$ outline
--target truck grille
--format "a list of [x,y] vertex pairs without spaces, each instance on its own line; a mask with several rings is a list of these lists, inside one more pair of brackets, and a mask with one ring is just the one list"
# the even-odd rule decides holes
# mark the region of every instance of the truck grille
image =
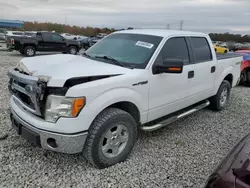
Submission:
[[17,104],[25,109],[30,112],[39,116],[41,116],[40,101],[41,97],[43,93],[43,87],[40,86],[42,85],[38,83],[38,78],[27,75],[24,74],[19,72],[12,69],[11,68],[8,72],[8,76],[10,77],[9,85],[9,89],[12,94],[13,94],[13,98],[16,103]]
[[13,91],[15,92],[15,96],[19,99],[26,105],[30,108],[34,110],[35,110],[35,106],[30,97],[27,95],[18,91]]

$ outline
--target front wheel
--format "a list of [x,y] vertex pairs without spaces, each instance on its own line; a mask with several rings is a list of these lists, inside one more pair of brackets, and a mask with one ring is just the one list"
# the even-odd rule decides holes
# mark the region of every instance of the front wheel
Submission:
[[84,151],[86,157],[92,164],[98,168],[105,168],[125,160],[131,152],[133,148],[137,138],[137,126],[135,121],[133,117],[128,113],[120,109],[114,108],[107,108],[98,115],[90,127],[88,136],[86,140]]
[[231,90],[231,86],[229,82],[225,80],[224,80],[221,85],[216,95],[210,98],[210,105],[209,107],[214,110],[219,111],[223,109],[224,109],[228,102],[230,97]]
[[76,55],[77,53],[77,48],[74,46],[70,46],[69,49],[69,53],[73,55]]

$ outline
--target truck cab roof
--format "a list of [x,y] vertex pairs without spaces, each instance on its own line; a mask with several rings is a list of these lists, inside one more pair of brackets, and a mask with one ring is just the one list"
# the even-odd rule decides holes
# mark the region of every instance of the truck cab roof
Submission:
[[181,36],[208,36],[207,34],[198,32],[184,31],[180,30],[176,30],[158,29],[135,29],[131,30],[125,30],[114,32],[117,33],[125,33],[138,34],[151,35],[163,37],[174,36],[180,35]]

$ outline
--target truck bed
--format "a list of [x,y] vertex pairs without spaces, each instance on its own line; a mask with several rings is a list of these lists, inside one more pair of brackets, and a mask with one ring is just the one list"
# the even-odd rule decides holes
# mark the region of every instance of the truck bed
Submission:
[[244,55],[237,53],[230,53],[232,52],[223,54],[216,53],[217,59],[218,60],[226,59],[238,57],[242,57]]

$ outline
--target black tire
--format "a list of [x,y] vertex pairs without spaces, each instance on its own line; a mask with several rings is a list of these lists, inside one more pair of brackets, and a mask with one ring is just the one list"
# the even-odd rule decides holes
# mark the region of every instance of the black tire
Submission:
[[26,46],[24,49],[24,54],[28,57],[30,57],[35,56],[36,52],[35,48],[31,46]]
[[69,46],[68,53],[74,55],[78,54],[77,53],[77,47],[73,46]]
[[247,70],[245,74],[246,74],[246,80],[245,85],[249,87],[250,87],[250,70]]
[[[98,115],[91,125],[89,131],[88,136],[85,143],[84,153],[89,162],[98,168],[102,169],[113,165],[120,162],[125,161],[128,156],[131,152],[133,148],[137,138],[137,125],[133,117],[128,113],[120,109],[114,108],[107,108]],[[126,127],[128,134],[126,144],[120,153],[116,156],[112,157],[106,157],[102,150],[105,145],[103,147],[104,141],[104,137],[108,131],[110,131],[118,125],[122,125]],[[106,143],[111,140],[106,139]]]
[[62,52],[63,54],[67,54],[67,52]]
[[[224,80],[221,85],[216,95],[210,98],[210,109],[218,111],[220,111],[224,109],[228,103],[229,99],[230,99],[231,87],[230,83],[226,80]],[[222,93],[224,90],[225,88],[227,91],[226,99],[224,103],[222,103],[221,99]]]
[[217,52],[217,49],[215,47],[215,52]]
[[229,51],[225,50],[224,53],[227,53]]

